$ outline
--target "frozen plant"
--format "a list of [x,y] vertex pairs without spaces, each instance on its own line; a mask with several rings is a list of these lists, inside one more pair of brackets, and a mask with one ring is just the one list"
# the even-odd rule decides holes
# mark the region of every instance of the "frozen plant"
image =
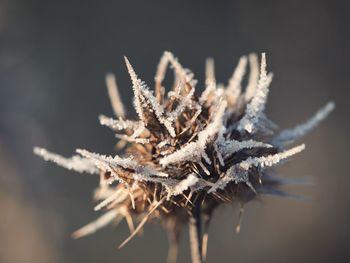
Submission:
[[[188,225],[190,238],[192,263],[204,262],[206,256],[209,224],[215,208],[224,203],[239,203],[243,212],[243,204],[262,194],[286,195],[277,187],[288,181],[269,175],[268,169],[305,149],[304,144],[290,148],[285,147],[311,130],[334,109],[334,103],[330,102],[308,121],[293,128],[281,131],[275,136],[277,126],[265,116],[265,108],[270,85],[273,75],[267,71],[265,53],[261,55],[260,68],[258,58],[255,53],[241,58],[226,87],[216,83],[213,59],[207,59],[205,87],[200,97],[195,94],[196,81],[192,72],[182,66],[172,53],[164,52],[157,69],[155,80],[155,91],[151,90],[137,75],[127,58],[124,59],[131,78],[134,95],[134,106],[138,119],[126,120],[126,112],[120,98],[114,74],[107,74],[106,82],[115,118],[100,115],[100,124],[112,128],[119,140],[116,148],[125,148],[122,154],[103,155],[80,149],[76,149],[77,155],[67,158],[51,153],[45,149],[36,147],[33,152],[45,159],[71,170],[99,175],[99,186],[95,192],[96,210],[105,212],[96,220],[73,233],[76,238],[88,235],[111,223],[118,223],[124,218],[129,226],[131,233],[120,246],[121,248],[142,229],[146,222],[158,219],[166,228],[169,234],[170,247],[167,262],[176,262],[177,248],[183,226]],[[175,76],[172,89],[168,93],[162,83],[169,65],[173,69]],[[249,74],[246,87],[241,84],[249,62]],[[133,226],[136,219],[138,226]]]

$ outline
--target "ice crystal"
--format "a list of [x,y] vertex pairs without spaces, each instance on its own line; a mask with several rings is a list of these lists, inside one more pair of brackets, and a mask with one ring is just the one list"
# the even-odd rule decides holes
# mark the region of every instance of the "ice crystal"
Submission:
[[245,115],[241,119],[238,124],[238,130],[243,131],[241,130],[245,130],[251,134],[255,128],[256,130],[258,125],[263,125],[260,120],[264,112],[265,107],[269,90],[269,86],[272,80],[272,74],[267,74],[266,65],[266,57],[263,52],[261,62],[260,71],[260,75],[257,87],[255,93],[250,101],[247,105],[245,111]]
[[40,156],[46,161],[51,161],[69,170],[73,170],[80,173],[84,173],[82,172],[93,174],[97,174],[99,173],[99,169],[95,166],[93,162],[86,158],[83,158],[79,155],[75,155],[70,158],[66,158],[57,154],[53,153],[50,152],[45,149],[39,147],[35,147],[34,149],[34,153]]
[[[100,124],[108,127],[115,131],[117,136],[126,146],[124,153],[120,155],[105,155],[77,149],[78,154],[68,159],[38,147],[34,149],[35,154],[66,168],[82,173],[99,174],[100,184],[95,193],[95,198],[98,203],[95,207],[95,211],[106,210],[104,215],[72,234],[76,238],[88,235],[113,222],[117,223],[125,217],[132,234],[119,247],[125,245],[150,219],[162,219],[170,235],[171,243],[168,262],[174,262],[176,258],[176,248],[181,225],[188,223],[190,229],[191,253],[193,262],[200,262],[205,258],[208,239],[207,228],[214,210],[219,204],[236,202],[240,203],[243,212],[243,204],[261,194],[288,196],[277,187],[288,182],[271,174],[270,168],[305,149],[304,144],[288,149],[284,148],[310,131],[334,109],[334,103],[330,102],[308,121],[291,129],[284,130],[274,137],[276,125],[266,117],[265,108],[273,73],[268,73],[265,53],[261,55],[260,69],[257,55],[253,54],[241,58],[226,87],[216,83],[214,60],[209,58],[206,63],[205,89],[198,97],[195,92],[196,81],[192,72],[182,66],[172,53],[166,51],[160,59],[155,78],[155,93],[150,89],[136,74],[128,59],[124,57],[131,80],[134,96],[134,106],[138,119],[127,119],[124,107],[121,101],[114,74],[107,74],[106,82],[115,118],[99,115]],[[173,70],[175,75],[173,87],[167,93],[162,83],[169,65]],[[242,84],[249,64],[249,74],[246,87]],[[200,229],[202,216],[204,219],[205,231],[202,238]],[[135,229],[133,219],[140,222]]]
[[238,102],[237,98],[241,95],[241,91],[242,87],[241,86],[242,80],[245,74],[246,66],[247,62],[247,58],[248,57],[245,56],[241,57],[237,66],[232,76],[229,81],[226,91],[228,101],[233,105]]
[[333,102],[329,102],[314,115],[314,116],[304,123],[296,126],[296,127],[289,129],[284,130],[271,141],[274,145],[282,147],[293,142],[306,134],[314,128],[329,115],[331,111],[335,108],[335,104]]

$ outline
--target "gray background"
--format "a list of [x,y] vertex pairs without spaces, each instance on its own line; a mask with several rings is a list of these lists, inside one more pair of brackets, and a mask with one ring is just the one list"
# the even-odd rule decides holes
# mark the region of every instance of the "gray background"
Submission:
[[[267,197],[247,205],[241,233],[235,235],[234,230],[237,219],[237,211],[228,206],[218,209],[210,231],[208,262],[349,262],[350,221],[349,166],[349,125],[347,113],[349,109],[349,6],[340,1],[124,1],[30,1],[0,0],[0,262],[163,262],[166,256],[167,240],[165,233],[159,225],[147,225],[144,237],[136,238],[120,251],[116,247],[129,234],[124,222],[116,229],[109,227],[92,236],[76,241],[70,239],[70,233],[97,216],[92,209],[92,192],[98,181],[96,177],[76,174],[44,162],[32,154],[32,146],[39,145],[69,156],[79,146],[102,153],[112,153],[115,141],[112,132],[98,124],[97,117],[100,113],[112,115],[104,83],[105,72],[116,72],[123,99],[131,114],[131,85],[121,56],[128,55],[136,70],[145,81],[152,85],[156,64],[164,49],[175,53],[183,64],[194,71],[202,87],[205,57],[212,56],[216,61],[218,81],[226,82],[240,56],[252,52],[267,52],[269,69],[275,73],[267,109],[268,115],[282,127],[291,126],[305,119],[329,100],[336,101],[337,109],[327,121],[303,140],[307,145],[307,150],[277,170],[283,175],[289,177],[315,176],[315,185],[285,188],[291,192],[312,197],[313,201],[305,202]],[[181,245],[179,262],[189,262],[188,242],[186,233]]]

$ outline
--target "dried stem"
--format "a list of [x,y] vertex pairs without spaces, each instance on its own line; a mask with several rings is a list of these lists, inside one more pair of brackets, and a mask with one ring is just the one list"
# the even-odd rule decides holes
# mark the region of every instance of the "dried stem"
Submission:
[[204,231],[202,239],[202,258],[203,262],[205,262],[207,257],[207,253],[208,243],[209,233],[208,233],[211,220],[211,216],[210,214],[206,214],[205,216],[204,214]]
[[176,263],[177,261],[178,250],[179,238],[179,232],[180,231],[176,230],[176,226],[173,226],[171,230],[168,230],[169,249],[168,252],[167,263]]
[[191,252],[192,263],[202,263],[202,250],[201,245],[202,247],[201,228],[201,221],[200,208],[200,204],[198,200],[194,203],[194,207],[189,222],[189,233]]

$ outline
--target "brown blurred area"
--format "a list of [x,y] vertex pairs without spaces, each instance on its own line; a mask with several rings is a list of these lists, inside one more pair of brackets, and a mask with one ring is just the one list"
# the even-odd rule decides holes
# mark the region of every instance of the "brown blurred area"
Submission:
[[[306,119],[329,100],[334,100],[337,106],[336,111],[312,133],[304,138],[307,150],[277,170],[280,174],[289,178],[314,176],[314,185],[287,187],[289,192],[310,197],[311,201],[302,202],[294,200],[265,197],[260,201],[248,203],[240,235],[234,233],[238,212],[230,207],[223,207],[216,211],[209,238],[208,262],[350,262],[350,212],[349,137],[350,127],[348,114],[350,89],[349,66],[349,6],[346,1],[92,1],[68,1],[0,0],[0,262],[44,262],[164,262],[167,250],[166,235],[158,225],[146,226],[143,237],[138,237],[121,250],[116,247],[129,234],[125,223],[116,228],[109,227],[90,237],[77,241],[70,239],[70,233],[98,216],[93,212],[92,192],[99,178],[74,173],[45,162],[31,154],[33,146],[39,145],[64,155],[71,155],[78,146],[105,154],[112,153],[115,140],[109,130],[98,125],[97,114],[112,115],[104,83],[105,73],[116,72],[121,92],[130,114],[134,114],[131,105],[132,89],[122,58],[126,54],[141,77],[152,86],[157,61],[164,50],[171,50],[186,67],[191,68],[199,80],[199,86],[203,85],[204,63],[206,57],[211,56],[216,60],[217,78],[221,83],[227,81],[240,56],[252,52],[267,52],[268,67],[275,75],[266,112],[281,127],[289,127]],[[185,232],[180,249],[179,262],[189,262],[188,236]]]

